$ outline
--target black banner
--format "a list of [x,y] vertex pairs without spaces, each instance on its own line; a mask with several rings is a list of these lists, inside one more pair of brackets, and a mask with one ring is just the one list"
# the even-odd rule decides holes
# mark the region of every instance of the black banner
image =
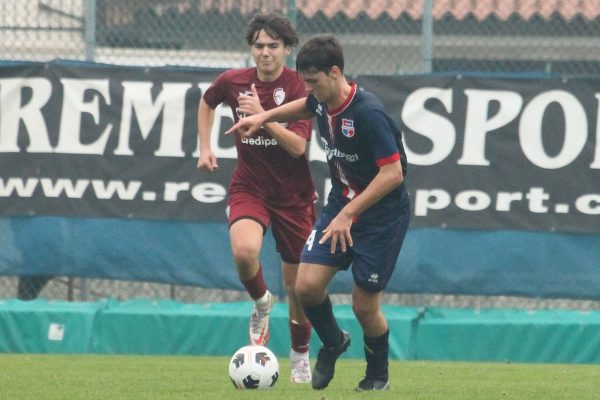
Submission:
[[[2,215],[61,215],[101,217],[167,219],[223,220],[226,188],[235,158],[233,138],[214,135],[218,145],[230,159],[222,159],[220,172],[209,175],[196,170],[197,148],[197,107],[202,92],[221,71],[178,68],[146,68],[105,66],[93,64],[37,63],[0,68],[0,209]],[[216,115],[222,131],[232,125],[230,109],[220,107]]]
[[397,121],[402,121],[404,140],[410,166],[407,180],[414,204],[412,226],[484,229],[519,229],[549,231],[600,232],[600,124],[599,120],[600,80],[584,79],[543,79],[446,76],[442,77],[385,77],[363,76],[358,79],[362,86],[376,93]]
[[[0,216],[49,215],[205,221],[225,221],[226,190],[236,157],[233,139],[220,134],[233,124],[230,109],[222,106],[217,109],[212,145],[221,166],[214,175],[197,171],[197,105],[202,92],[220,71],[185,68],[143,68],[57,62],[0,65]],[[396,120],[402,123],[409,164],[407,183],[413,202],[412,226],[481,229],[516,229],[573,232],[600,232],[600,123],[598,118],[600,81],[589,79],[572,80],[477,77],[379,77],[363,76],[356,79],[361,86],[376,93]],[[324,155],[314,135],[308,152],[321,206],[329,185]]]

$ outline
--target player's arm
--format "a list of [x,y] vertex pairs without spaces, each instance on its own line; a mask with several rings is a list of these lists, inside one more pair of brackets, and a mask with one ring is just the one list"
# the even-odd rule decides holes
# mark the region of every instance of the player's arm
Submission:
[[197,164],[197,169],[213,172],[218,168],[217,159],[211,148],[211,133],[214,121],[215,111],[202,97],[199,102],[198,113],[198,119],[197,124],[198,132],[199,158]]
[[401,185],[404,179],[400,159],[381,166],[379,171],[363,192],[347,204],[330,223],[324,231],[325,232],[320,241],[321,245],[331,238],[331,252],[334,254],[338,241],[344,253],[348,246],[352,246],[352,239],[350,231],[354,219],[376,203],[397,187]]
[[[304,154],[306,149],[306,139],[298,135],[293,131],[276,122],[267,122],[263,124],[263,128],[269,133],[271,137],[277,140],[279,146],[281,147],[293,157],[296,158]],[[254,84],[252,83],[251,88],[252,95],[240,95],[238,99],[239,108],[245,115],[252,115],[264,112],[259,96]]]
[[301,98],[266,111],[246,117],[241,119],[228,130],[224,134],[230,134],[237,131],[242,136],[246,137],[250,136],[263,126],[266,122],[285,122],[296,121],[302,119],[309,119],[313,117],[313,115],[306,107],[306,98]]
[[382,166],[377,174],[362,193],[361,193],[344,207],[339,214],[345,214],[348,218],[352,219],[357,217],[392,191],[401,185],[404,179],[400,159],[391,163]]
[[262,125],[265,129],[277,142],[282,148],[294,158],[302,156],[306,150],[306,139],[298,135],[293,131],[276,122],[269,122]]

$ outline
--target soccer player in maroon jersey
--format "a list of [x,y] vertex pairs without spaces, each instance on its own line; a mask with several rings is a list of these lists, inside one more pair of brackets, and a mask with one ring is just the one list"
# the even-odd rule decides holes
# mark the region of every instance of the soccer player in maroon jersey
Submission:
[[404,182],[407,164],[400,131],[374,94],[360,89],[344,77],[344,59],[341,45],[335,37],[328,35],[313,38],[303,45],[296,58],[296,65],[309,93],[307,97],[241,120],[225,133],[238,132],[238,136],[247,137],[267,121],[289,121],[316,116],[321,142],[325,148],[332,181],[332,187],[325,206],[310,235],[303,250],[296,282],[296,294],[322,343],[312,375],[312,388],[324,389],[333,378],[337,359],[350,345],[350,336],[338,326],[326,288],[337,271],[351,269],[354,281],[352,292],[353,311],[363,330],[364,353],[367,363],[365,377],[360,381],[356,391],[389,390],[388,362],[389,346],[389,327],[381,308],[382,294],[393,272],[408,228],[410,216],[410,202]]
[[[297,383],[311,383],[308,348],[312,328],[294,292],[300,254],[315,220],[315,191],[305,150],[312,131],[312,124],[310,118],[285,125],[277,123],[266,123],[251,137],[236,136],[237,161],[230,184],[227,211],[232,252],[239,278],[254,302],[249,328],[250,343],[265,346],[269,338],[269,316],[272,306],[272,297],[264,281],[259,256],[266,230],[271,226],[277,249],[281,256],[284,285],[288,296],[291,343],[291,381]],[[257,15],[249,24],[245,37],[257,67],[229,70],[221,74],[206,91],[200,101],[198,113],[199,157],[197,167],[201,170],[213,172],[218,168],[216,156],[211,149],[211,134],[216,106],[222,103],[231,106],[235,122],[244,116],[258,113],[306,96],[305,88],[297,73],[284,65],[285,58],[299,42],[297,34],[288,19],[276,14]]]

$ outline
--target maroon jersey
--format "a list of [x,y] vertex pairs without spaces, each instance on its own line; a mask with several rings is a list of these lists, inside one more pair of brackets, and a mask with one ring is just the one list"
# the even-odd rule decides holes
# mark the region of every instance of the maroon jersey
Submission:
[[[264,129],[260,129],[252,137],[244,138],[236,134],[236,145],[238,157],[229,188],[230,192],[250,192],[262,198],[266,201],[283,207],[296,206],[314,201],[315,192],[306,155],[293,159]],[[280,105],[306,96],[304,85],[295,71],[285,67],[280,77],[275,82],[261,82],[257,76],[257,71],[255,67],[227,71],[219,75],[203,95],[204,100],[210,107],[215,108],[223,102],[231,107],[236,122],[243,116],[238,108],[238,95],[243,94],[251,94],[251,83],[255,85],[262,107],[266,110],[274,108]],[[287,124],[287,128],[307,140],[311,140],[312,122],[308,119]]]

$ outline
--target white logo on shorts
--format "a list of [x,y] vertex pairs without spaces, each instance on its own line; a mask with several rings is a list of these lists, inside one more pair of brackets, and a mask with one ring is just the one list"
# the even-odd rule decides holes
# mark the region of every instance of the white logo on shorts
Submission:
[[368,282],[374,283],[378,283],[378,281],[379,277],[377,273],[372,273],[368,279]]

